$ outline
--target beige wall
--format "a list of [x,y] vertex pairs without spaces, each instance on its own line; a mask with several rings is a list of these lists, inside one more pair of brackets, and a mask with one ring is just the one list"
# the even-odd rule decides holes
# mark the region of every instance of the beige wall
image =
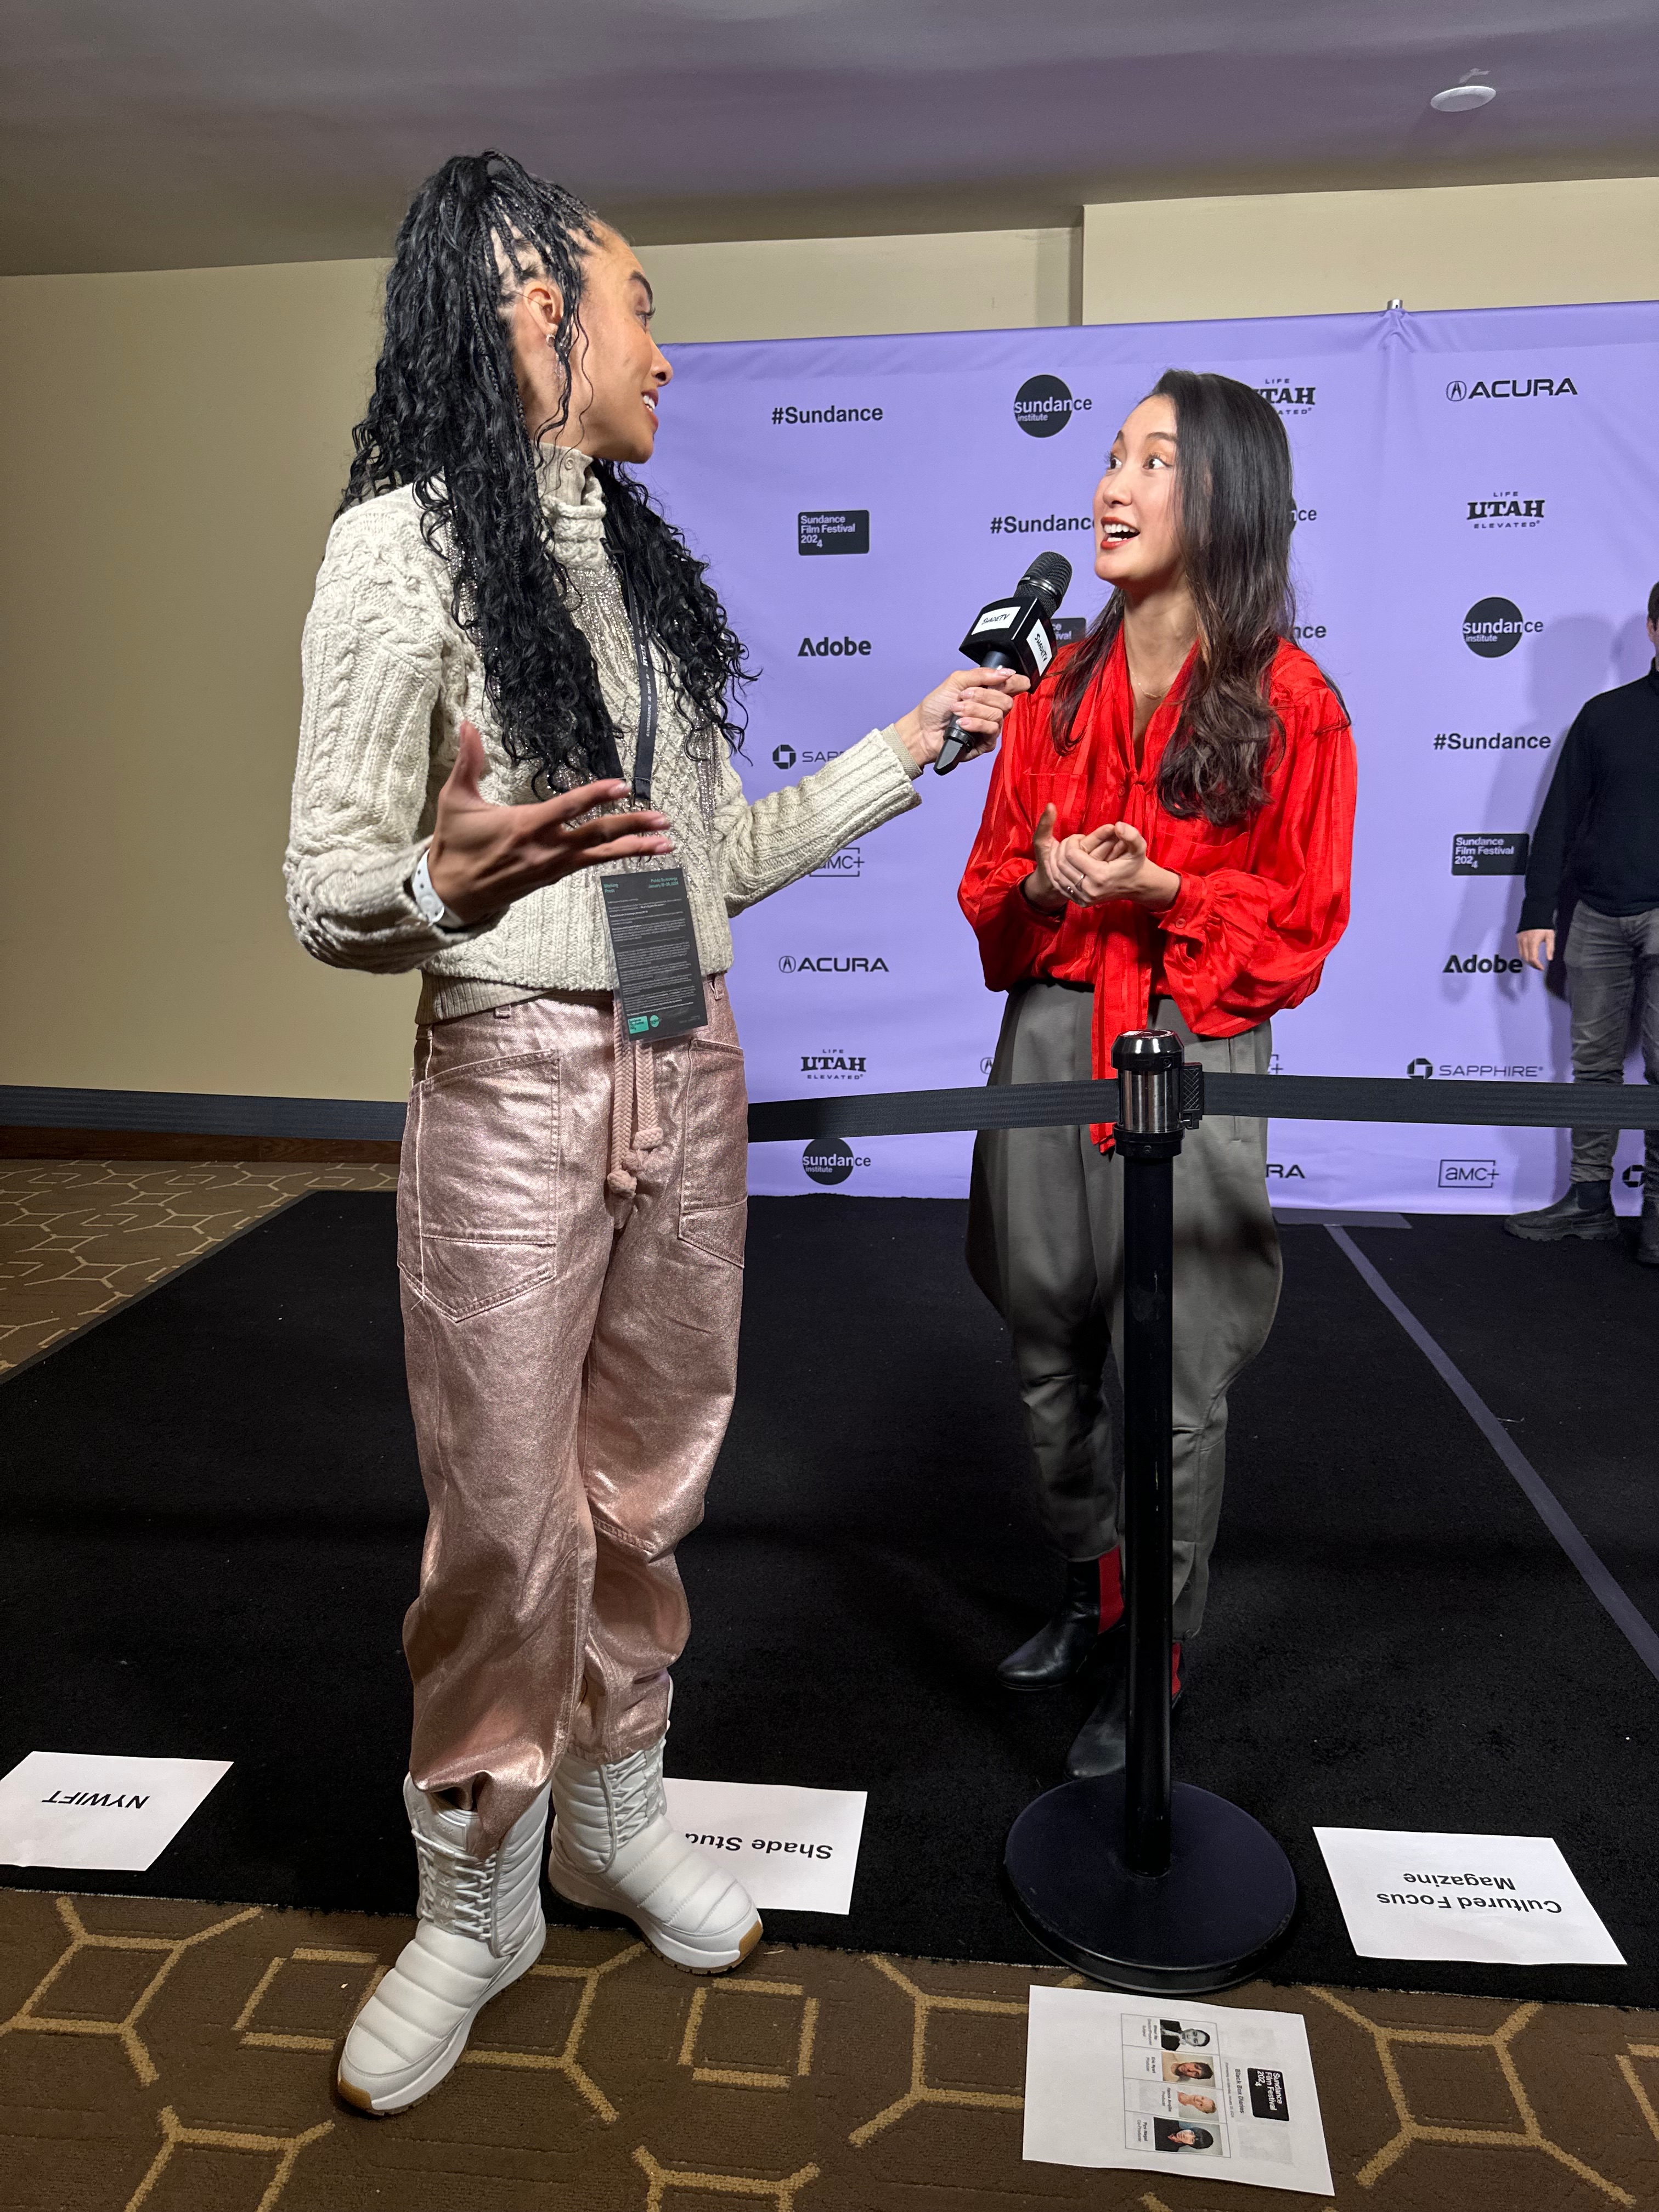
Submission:
[[0,810],[0,1081],[14,1084],[273,1094],[395,1097],[404,1079],[414,986],[326,972],[299,952],[283,916],[280,870],[298,718],[298,635],[376,347],[376,266],[356,263],[145,275],[16,278],[0,283],[0,422],[5,424],[7,509],[0,544],[0,603],[6,682],[4,802]]
[[1076,229],[1031,229],[646,246],[640,251],[657,295],[657,333],[665,342],[746,339],[1048,326],[1078,320],[1081,240]]
[[[176,273],[0,279],[0,420],[5,439],[6,528],[0,540],[0,644],[7,675],[0,836],[0,1084],[393,1099],[404,1091],[415,982],[326,971],[299,952],[285,923],[279,873],[298,713],[298,635],[374,355],[380,264],[350,262]],[[1412,308],[1659,295],[1659,179],[1176,201],[1090,207],[1079,233],[1052,230],[648,247],[667,341],[981,327],[1367,309],[1399,295]]]
[[1659,178],[1638,178],[1498,185],[1194,198],[1097,204],[1084,209],[1081,319],[1089,324],[1380,310],[1396,297],[1410,310],[1537,305],[1659,297]]

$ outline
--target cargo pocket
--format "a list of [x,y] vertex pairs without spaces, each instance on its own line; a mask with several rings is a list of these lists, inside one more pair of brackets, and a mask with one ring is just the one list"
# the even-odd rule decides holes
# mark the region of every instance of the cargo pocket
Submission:
[[399,1262],[420,1294],[446,1316],[457,1320],[497,1305],[556,1275],[559,1065],[557,1054],[545,1052],[504,1056],[486,1054],[439,1071],[416,1084],[411,1094],[399,1190]]
[[690,1041],[684,1094],[681,1182],[678,1231],[681,1240],[732,1265],[742,1266],[746,1223],[747,1097],[742,1047],[694,1036]]

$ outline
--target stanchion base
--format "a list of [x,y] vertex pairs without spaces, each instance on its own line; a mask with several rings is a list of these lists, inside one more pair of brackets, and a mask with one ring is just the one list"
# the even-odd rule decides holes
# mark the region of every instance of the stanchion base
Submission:
[[1012,1826],[1005,1848],[1005,1871],[1020,1922],[1047,1951],[1092,1979],[1123,1991],[1145,1994],[1212,1991],[1247,1980],[1286,1931],[1297,1902],[1295,1876],[1281,1847],[1254,1819],[1228,1801],[1191,1785],[1176,1784],[1171,1802],[1172,1847],[1170,1872],[1158,1878],[1133,1873],[1122,1859],[1126,1784],[1121,1775],[1072,1782],[1050,1790],[1027,1807]]

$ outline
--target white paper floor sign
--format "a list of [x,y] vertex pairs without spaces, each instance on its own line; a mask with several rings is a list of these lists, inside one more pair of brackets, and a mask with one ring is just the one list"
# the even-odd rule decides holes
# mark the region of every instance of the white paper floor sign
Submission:
[[0,1779],[0,1864],[142,1871],[149,1869],[228,1771],[232,1762],[173,1758],[34,1752]]
[[1207,2182],[1227,2180],[1286,2190],[1328,2194],[1332,2183],[1305,2027],[1300,2014],[1237,2009],[1200,1998],[1131,1998],[1094,1990],[1034,1987],[1030,1990],[1023,2155],[1029,2161],[1172,2174],[1184,2168]]
[[665,1778],[669,1816],[684,1832],[700,1843],[745,1885],[757,1906],[847,1915],[849,1911],[867,1793]]
[[1319,1827],[1315,1829],[1355,1951],[1363,1957],[1474,1961],[1529,1965],[1577,1963],[1621,1966],[1626,1963],[1552,1838]]

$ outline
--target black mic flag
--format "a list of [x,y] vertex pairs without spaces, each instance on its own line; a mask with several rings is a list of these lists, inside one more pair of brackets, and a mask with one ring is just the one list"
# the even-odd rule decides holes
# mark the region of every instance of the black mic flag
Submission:
[[[1047,550],[1036,556],[1008,598],[987,604],[975,619],[959,649],[984,668],[1014,667],[1035,684],[1047,669],[1056,648],[1052,621],[1073,577],[1072,562],[1055,552]],[[954,714],[948,726],[945,744],[934,764],[937,774],[949,774],[981,740],[963,730]]]

